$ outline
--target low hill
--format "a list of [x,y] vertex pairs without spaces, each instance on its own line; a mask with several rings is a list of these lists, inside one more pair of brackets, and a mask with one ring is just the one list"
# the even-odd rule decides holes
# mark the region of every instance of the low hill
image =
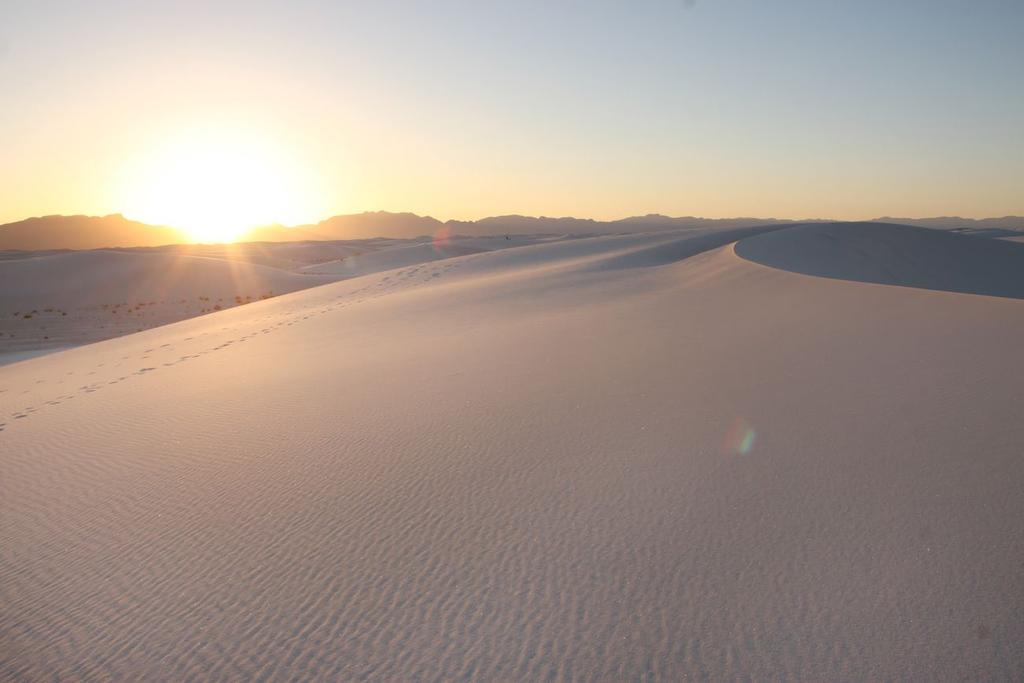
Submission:
[[315,224],[290,227],[277,225],[258,228],[248,232],[243,239],[250,240],[274,241],[311,240],[346,240],[384,237],[396,239],[406,239],[432,235],[444,226],[442,222],[430,217],[424,217],[409,213],[395,213],[380,211],[335,216]]
[[173,250],[152,252],[95,250],[66,252],[18,259],[0,260],[0,356],[76,345],[119,336],[336,280],[330,276],[305,275],[253,263],[184,255]]
[[127,219],[118,213],[105,216],[97,217],[80,215],[68,216],[55,215],[31,218],[18,222],[0,225],[0,250],[92,249],[114,247],[157,246],[184,242],[188,239],[183,232],[173,228],[151,225]]

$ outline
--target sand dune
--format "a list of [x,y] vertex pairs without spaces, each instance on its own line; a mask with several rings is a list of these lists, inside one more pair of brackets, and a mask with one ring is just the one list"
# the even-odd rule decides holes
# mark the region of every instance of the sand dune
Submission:
[[53,305],[66,306],[95,305],[108,302],[162,299],[171,296],[189,297],[250,295],[255,296],[271,291],[285,293],[328,281],[264,266],[208,258],[176,255],[110,251],[83,251],[0,262],[0,307]]
[[364,253],[350,255],[338,260],[310,265],[301,269],[303,273],[326,274],[348,277],[355,277],[403,267],[482,252],[566,239],[565,235],[516,235],[502,238],[448,238],[419,242],[398,241],[393,244],[381,245]]
[[0,368],[0,605],[0,676],[10,678],[442,680],[867,679],[1019,680],[1024,674],[1022,585],[1024,441],[1020,388],[1024,303],[1012,298],[964,294],[965,284],[941,250],[953,245],[899,229],[815,226],[714,240],[702,231],[582,239],[471,254],[352,279]]
[[71,346],[121,335],[272,296],[333,281],[336,277],[305,275],[247,262],[190,256],[171,251],[100,251],[62,253],[0,261],[0,362],[16,360],[25,353],[50,348]]
[[483,251],[477,248],[459,245],[423,243],[421,244],[403,245],[351,256],[344,259],[308,266],[302,269],[306,273],[341,275],[348,277],[355,277],[416,264],[476,253]]
[[220,245],[178,245],[138,249],[7,254],[0,262],[0,365],[46,352],[124,335],[272,296],[339,280],[455,256],[532,243],[559,240],[564,236],[517,236],[513,239],[459,238],[427,242],[391,239],[286,243],[251,243]]
[[754,262],[816,276],[918,288],[1018,298],[1024,298],[1024,245],[973,235],[962,235],[925,228],[873,223],[835,223],[804,225],[742,241],[737,247],[737,254]]
[[285,242],[241,242],[222,244],[183,244],[152,248],[133,248],[128,253],[171,253],[183,256],[197,256],[257,264],[285,270],[297,270],[305,266],[360,254],[379,247],[377,241],[364,240],[352,241],[307,241]]

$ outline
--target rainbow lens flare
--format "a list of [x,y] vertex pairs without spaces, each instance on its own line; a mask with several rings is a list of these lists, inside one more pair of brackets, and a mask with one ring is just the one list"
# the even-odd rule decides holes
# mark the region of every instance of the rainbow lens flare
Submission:
[[756,439],[756,432],[753,428],[746,420],[741,417],[736,417],[733,421],[725,436],[722,446],[723,453],[731,455],[747,455],[752,449]]
[[442,253],[445,247],[449,246],[451,239],[451,230],[447,225],[438,229],[432,236],[432,245],[435,251],[440,254]]

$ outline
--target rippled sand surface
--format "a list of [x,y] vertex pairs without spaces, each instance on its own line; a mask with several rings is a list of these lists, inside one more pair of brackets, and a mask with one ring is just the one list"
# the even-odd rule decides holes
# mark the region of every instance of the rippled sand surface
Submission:
[[[935,289],[888,283],[872,264],[896,251],[939,253],[929,231],[902,234],[876,255],[854,233],[780,230],[666,233],[573,240],[449,258],[326,285],[0,368],[0,677],[7,679],[635,680],[728,679],[1021,679],[1024,675],[1023,403],[1024,300],[956,291],[961,279]],[[811,274],[778,257],[810,234],[816,260],[834,243],[860,248],[860,265]]]

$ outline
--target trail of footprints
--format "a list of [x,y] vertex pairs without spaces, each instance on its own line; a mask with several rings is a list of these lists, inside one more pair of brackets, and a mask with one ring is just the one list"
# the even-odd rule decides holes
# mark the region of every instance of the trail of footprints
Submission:
[[[0,433],[6,430],[14,421],[23,420],[48,406],[57,406],[73,400],[79,396],[95,393],[105,387],[127,381],[134,377],[144,375],[240,344],[256,336],[270,333],[282,327],[288,327],[309,319],[362,302],[379,298],[398,290],[415,287],[434,281],[462,263],[478,258],[482,253],[412,266],[388,274],[355,290],[338,295],[328,303],[319,305],[312,310],[308,308],[284,312],[286,317],[238,338],[229,340],[194,353],[181,355],[177,360],[146,366],[111,379],[87,383],[54,398],[9,414],[6,420],[0,421]],[[149,360],[152,353],[159,351],[173,351],[174,347],[170,342],[144,350],[138,360],[142,361]],[[86,377],[95,375],[98,370],[108,365],[104,361],[85,373]],[[120,367],[122,363],[134,360],[131,355],[120,357],[111,367]],[[53,383],[58,385],[67,383],[76,372],[72,371]],[[193,341],[212,333],[204,332],[197,335],[184,338],[183,342]],[[220,331],[235,331],[236,327],[225,327]],[[8,393],[9,389],[0,387],[0,394]],[[266,320],[276,317],[269,315],[257,320]],[[40,379],[35,384],[45,384],[48,380]]]

